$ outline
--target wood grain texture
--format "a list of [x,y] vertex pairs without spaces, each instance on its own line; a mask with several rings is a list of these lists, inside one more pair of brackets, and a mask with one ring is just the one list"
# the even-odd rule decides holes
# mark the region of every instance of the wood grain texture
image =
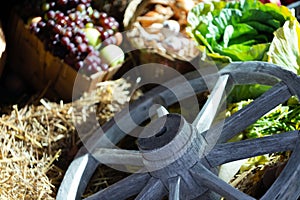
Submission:
[[283,199],[292,200],[299,199],[300,193],[300,183],[299,179],[300,173],[300,141],[299,136],[296,141],[296,148],[294,149],[292,154],[287,164],[276,180],[271,187],[265,194],[261,199],[262,200],[276,199],[280,200]]
[[293,132],[288,132],[266,137],[254,139],[244,140],[237,142],[232,142],[228,143],[218,144],[214,147],[206,157],[206,158],[212,167],[218,166],[222,164],[237,160],[239,160],[269,153],[281,152],[285,151],[292,150],[296,147],[296,142],[299,137],[299,131],[291,131]]
[[219,178],[214,174],[206,168],[199,164],[199,165],[194,166],[191,171],[193,177],[199,182],[203,184],[211,190],[219,194],[228,199],[233,200],[253,200],[255,199],[231,186]]
[[147,185],[147,181],[151,179],[149,174],[145,173],[143,174],[133,174],[112,185],[111,186],[100,191],[84,199],[87,200],[102,200],[121,199],[125,199],[137,194]]
[[160,180],[161,179],[151,178],[148,182],[147,184],[135,199],[136,200],[146,200],[144,199],[151,200],[155,200],[162,199],[167,193],[167,191],[163,184]]
[[226,142],[237,134],[239,133],[252,124],[260,118],[265,114],[278,105],[283,103],[291,97],[291,93],[289,91],[287,86],[283,82],[279,82],[273,87],[248,105],[232,115],[226,119],[220,138],[218,139],[218,143]]
[[172,178],[169,179],[169,200],[180,200],[180,191],[181,177],[179,176]]

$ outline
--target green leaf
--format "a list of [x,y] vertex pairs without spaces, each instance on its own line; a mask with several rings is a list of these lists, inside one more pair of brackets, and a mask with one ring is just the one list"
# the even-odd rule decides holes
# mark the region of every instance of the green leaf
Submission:
[[236,9],[231,9],[223,8],[219,13],[218,15],[212,15],[215,16],[212,21],[212,24],[216,26],[220,29],[220,33],[222,33],[223,35],[224,29],[225,29],[227,25],[234,24],[238,23],[239,19],[242,15],[241,11]]
[[266,61],[266,53],[274,36],[273,34],[278,28],[282,27],[285,21],[290,19],[295,18],[290,10],[286,7],[273,4],[264,4],[257,0],[241,0],[240,1],[200,2],[188,13],[188,27],[193,30],[188,32],[200,45],[204,45],[208,49],[209,53],[213,54],[217,53],[226,57],[230,57],[232,61],[242,61],[255,60]]
[[219,53],[223,55],[229,56],[234,61],[245,61],[258,60],[262,60],[266,51],[269,49],[269,43],[265,43],[261,44],[257,44],[249,46],[248,45],[240,44],[235,44],[230,46],[226,48],[220,48],[220,44],[219,46],[213,46],[215,47],[214,50]]
[[214,5],[215,4],[207,2],[209,3],[200,3],[196,6],[192,8],[190,12],[188,13],[187,18],[190,27],[191,25],[192,29],[196,29],[201,22],[208,23],[204,21],[209,21],[213,20],[206,16],[214,10]]
[[196,30],[195,29],[193,36],[194,34],[194,37],[196,40],[200,45],[205,45],[208,49],[210,52],[214,53],[212,48],[208,42],[205,37],[204,38],[200,31]]
[[261,10],[255,9],[249,9],[251,10],[247,10],[247,12],[243,12],[243,15],[240,20],[242,22],[253,21],[257,21],[262,23],[266,23],[268,21],[266,20],[275,19],[270,14]]
[[[243,35],[239,37],[234,39],[230,40],[230,44],[228,45],[241,44],[251,46],[255,45],[256,44],[263,43],[267,43],[268,39],[269,40],[267,36],[265,35],[256,35],[255,37],[251,35]],[[252,39],[249,39],[250,38]]]
[[273,32],[277,29],[275,29],[272,27],[258,21],[247,21],[246,23],[254,29],[264,34],[273,34]]
[[227,47],[231,40],[242,37],[245,41],[248,40],[250,39],[248,38],[254,38],[252,37],[258,34],[258,33],[255,29],[247,24],[243,23],[239,23],[241,24],[229,25],[227,25],[224,32],[223,39],[223,46],[226,47]]
[[236,102],[244,100],[253,99],[257,98],[271,88],[271,86],[264,85],[258,84],[252,84],[248,85],[236,85],[232,91],[230,93],[228,97],[228,102]]
[[275,19],[268,19],[270,20],[266,20],[267,24],[268,24],[274,28],[277,29],[281,27],[282,26],[280,22],[281,21],[279,21]]
[[[286,103],[278,105],[267,113],[253,124],[248,127],[242,132],[239,134],[243,134],[243,139],[248,139],[262,137],[281,133],[295,130],[299,130],[300,112],[300,105],[298,99],[295,99],[295,96],[292,96]],[[227,107],[226,116],[228,117],[240,110],[244,107],[251,103],[254,99],[249,99],[247,100],[240,100],[233,102],[229,103]],[[289,105],[289,101],[293,101],[293,103]]]
[[289,8],[283,5],[281,6],[277,6],[276,4],[272,3],[267,3],[260,6],[260,10],[269,14],[272,15],[273,19],[279,20],[281,23],[282,24],[287,20],[292,20],[296,19],[296,18]]

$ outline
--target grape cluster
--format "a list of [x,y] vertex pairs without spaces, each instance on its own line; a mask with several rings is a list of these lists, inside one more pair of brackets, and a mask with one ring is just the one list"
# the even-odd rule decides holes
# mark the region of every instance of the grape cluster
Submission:
[[[90,75],[99,71],[105,71],[108,69],[108,65],[100,60],[98,51],[101,46],[111,44],[118,44],[118,38],[114,35],[118,32],[119,24],[114,17],[108,15],[107,13],[99,11],[92,6],[92,0],[46,0],[41,5],[42,14],[41,19],[36,21],[32,20],[30,24],[30,30],[40,38],[44,42],[46,50],[50,51],[53,55],[65,60],[63,61],[78,71],[82,71],[88,75]],[[93,29],[91,33],[87,33],[88,28]]]

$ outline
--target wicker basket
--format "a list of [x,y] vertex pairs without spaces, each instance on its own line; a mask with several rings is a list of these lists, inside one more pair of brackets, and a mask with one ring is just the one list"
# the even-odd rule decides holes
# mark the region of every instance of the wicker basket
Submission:
[[[112,79],[112,78],[122,65],[119,65],[112,68],[105,72],[98,72],[88,77],[79,73],[73,68],[61,59],[55,56],[48,51],[45,50],[43,42],[34,34],[30,32],[29,28],[26,25],[21,17],[13,10],[10,17],[10,24],[9,37],[10,45],[9,52],[10,58],[9,66],[12,70],[21,75],[35,90],[40,91],[46,90],[46,97],[53,99],[61,99],[67,101],[71,101],[72,99],[80,97],[84,92],[88,92],[94,89],[98,82]],[[72,93],[76,82],[76,93]]]
[[[186,20],[187,12],[183,13],[180,13],[182,17],[180,18],[168,17],[172,20],[177,20],[180,25],[180,32],[178,33],[171,32],[169,33],[162,32],[156,33],[158,29],[147,27],[146,29],[138,19],[142,16],[147,12],[159,5],[159,6],[168,7],[169,5],[173,8],[177,1],[173,0],[152,0],[146,1],[136,0],[132,0],[129,4],[125,12],[124,17],[123,24],[127,34],[127,38],[134,48],[138,49],[138,51],[134,51],[134,57],[138,59],[139,64],[153,63],[157,63],[166,65],[175,69],[183,74],[190,71],[194,70],[196,66],[193,66],[192,62],[199,54],[199,50],[197,49],[197,45],[185,32],[185,24],[184,20]],[[182,48],[172,49],[162,48],[164,42],[169,40],[171,44],[173,39],[175,45],[177,39],[184,41],[184,45],[182,45]],[[161,43],[154,44],[158,37],[161,37]]]

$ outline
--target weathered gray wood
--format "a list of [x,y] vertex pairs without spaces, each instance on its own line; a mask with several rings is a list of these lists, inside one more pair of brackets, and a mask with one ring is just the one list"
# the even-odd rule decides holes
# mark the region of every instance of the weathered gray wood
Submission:
[[168,110],[163,106],[161,105],[153,105],[149,111],[149,116],[151,120],[154,120],[165,115],[169,114]]
[[296,145],[296,142],[299,137],[299,131],[292,131],[288,132],[279,134],[255,139],[244,140],[237,142],[218,144],[206,155],[206,158],[212,167],[218,166],[231,161],[239,160],[269,153],[281,152],[294,149]]
[[151,178],[149,174],[145,173],[141,174],[133,174],[112,185],[111,186],[100,191],[84,199],[87,200],[111,200],[113,199],[124,200],[139,193],[147,184],[147,183],[150,179]]
[[209,188],[211,190],[221,195],[227,199],[230,200],[254,200],[254,198],[238,190],[225,182],[219,178],[214,174],[202,165],[198,164],[199,165],[195,165],[191,170],[191,173],[195,180]]
[[[154,89],[148,92],[130,105],[131,106],[126,107],[120,112],[116,114],[114,118],[101,127],[89,138],[85,145],[92,149],[97,146],[106,147],[111,147],[110,144],[115,144],[121,140],[126,134],[124,131],[124,129],[129,132],[136,128],[136,125],[141,123],[148,119],[148,111],[153,104],[159,104],[163,106],[167,107],[179,101],[187,98],[198,93],[203,92],[207,90],[207,86],[202,77],[199,77],[199,74],[194,72],[194,75],[190,75],[195,78],[190,81],[190,86],[187,86],[191,89],[186,89],[182,90],[182,86],[180,85],[180,81],[182,78],[171,80],[163,86],[154,88]],[[213,80],[216,75],[208,75],[208,79],[212,79]],[[99,139],[99,136],[103,137],[102,136],[105,131],[106,138],[102,139]],[[176,96],[174,95],[172,91],[177,91]],[[122,124],[122,130],[118,125]],[[109,144],[106,142],[108,141],[112,142]],[[216,82],[212,81],[212,85]]]
[[209,129],[217,113],[219,106],[221,102],[224,98],[225,94],[224,95],[226,85],[229,77],[229,75],[225,75],[220,77],[210,95],[210,97],[206,102],[197,116],[191,125],[195,126],[199,133],[201,133]]
[[74,159],[66,172],[65,177],[71,177],[69,178],[64,178],[59,188],[57,197],[55,198],[58,200],[63,200],[68,199],[77,200],[81,199],[81,195],[83,194],[86,187],[93,173],[96,169],[98,165],[98,162],[89,154],[85,154]]
[[[290,9],[299,9],[300,5],[300,1],[294,1],[294,2],[287,5],[286,7]],[[299,16],[299,13],[298,14]]]
[[196,132],[192,128],[190,124],[181,116],[173,113],[163,117],[161,120],[154,121],[147,126],[144,132],[146,135],[156,133],[160,133],[152,136],[148,138],[138,138],[138,145],[140,150],[143,155],[145,167],[153,177],[160,178],[167,186],[168,178],[173,177],[179,174],[189,168],[197,162],[197,155],[198,157],[202,150],[203,152],[204,146],[202,146],[203,141],[196,141]]
[[[57,199],[62,199],[74,192],[73,197],[78,199],[84,191],[86,185],[99,163],[88,153],[94,153],[97,148],[110,148],[120,141],[125,135],[133,130],[138,131],[135,127],[149,118],[148,111],[153,104],[160,104],[166,107],[174,103],[195,95],[197,93],[213,88],[220,76],[230,75],[226,89],[227,93],[234,84],[242,84],[257,83],[269,85],[277,84],[270,90],[257,99],[248,106],[232,116],[225,121],[225,125],[218,143],[224,143],[277,105],[284,102],[292,95],[300,96],[300,81],[298,76],[275,65],[269,63],[249,61],[251,62],[241,62],[231,63],[216,74],[210,74],[200,78],[199,72],[195,72],[185,75],[188,82],[180,77],[169,81],[161,86],[150,91],[141,98],[116,115],[115,118],[110,121],[92,135],[84,145],[92,152],[89,152],[83,147],[76,156],[77,162],[72,163],[68,170],[58,193]],[[204,195],[208,188],[230,199],[253,199],[228,185],[207,169],[212,166],[204,166],[205,159],[199,160],[197,152],[206,147],[202,140],[198,138],[197,142],[190,141],[186,144],[194,145],[191,152],[184,154],[188,159],[182,159],[181,157],[169,166],[159,172],[133,175],[97,193],[89,198],[102,199],[122,199],[137,194],[142,191],[137,198],[149,199],[157,199],[165,195],[167,192],[163,185],[168,186],[164,180],[170,178],[169,174],[176,175],[186,175],[184,187],[183,187],[185,194],[190,187],[192,192],[196,192],[196,188],[202,191],[195,195]],[[269,138],[265,138],[255,141],[244,141],[240,143],[224,144],[218,144],[207,156],[208,162],[217,165],[232,159],[239,159],[241,153],[236,150],[242,151],[249,148],[244,154],[248,156],[277,151],[271,144],[278,145],[281,150],[293,148],[295,134],[290,134],[293,136],[284,137],[280,142],[277,137]],[[298,191],[300,187],[295,181],[299,171],[298,166],[295,173],[289,173],[291,180],[287,183],[295,192],[294,196],[288,193],[286,188],[281,191],[277,190],[284,181],[280,182],[270,193],[274,196],[278,195],[283,198],[300,196]],[[111,161],[121,155],[108,155],[107,152],[102,155],[107,161]],[[207,138],[216,136],[212,134],[206,135],[205,132],[198,134],[199,138],[202,134]],[[290,170],[297,165],[295,160],[290,165]],[[172,188],[177,188],[175,183],[168,188],[174,194]],[[194,178],[198,181],[202,181],[198,187],[194,183]],[[264,145],[263,149],[255,149],[256,145]],[[233,148],[238,152],[229,156]],[[193,177],[190,177],[190,170],[192,170]],[[292,158],[300,160],[297,156]],[[209,132],[213,133],[214,127]],[[222,150],[227,151],[227,156]],[[196,137],[191,137],[192,141]],[[151,182],[147,182],[151,177]],[[179,190],[175,189],[175,194]],[[190,169],[191,166],[195,166],[194,168]],[[281,79],[282,83],[278,83]]]
[[148,182],[146,186],[143,189],[138,195],[135,199],[136,200],[146,200],[144,199],[151,200],[158,200],[163,198],[167,193],[167,191],[163,184],[160,180],[161,179],[151,178]]
[[180,191],[181,177],[179,176],[172,178],[169,179],[169,200],[180,200]]
[[[280,82],[280,79],[271,75],[266,74],[262,73],[252,72],[245,73],[244,71],[231,71],[229,74],[235,85],[239,85],[256,84],[268,85],[270,86],[274,85],[279,82]],[[224,74],[226,74],[225,72]]]
[[[194,90],[194,92],[183,90],[184,93],[177,94],[178,100],[171,91],[163,87],[158,87],[150,91],[130,106],[130,116],[127,111],[121,112],[116,115],[116,119],[124,118],[128,119],[129,116],[133,118],[136,124],[140,124],[148,117],[145,111],[149,109],[152,105],[156,103],[160,103],[161,105],[168,106],[183,98],[187,98],[192,95],[207,90],[208,86],[212,88],[212,84],[218,79],[219,75],[211,74],[204,77],[199,77],[199,72],[192,72],[186,75],[191,85]],[[101,130],[106,133],[107,138],[114,144],[118,142],[122,138],[123,138],[125,133],[116,126],[115,125],[115,120],[111,120],[102,127],[101,126]],[[89,140],[91,143],[87,142],[86,146],[99,146],[103,147],[107,146],[106,142],[103,142],[104,140],[99,139],[99,135],[101,135],[101,131],[95,131],[99,133],[93,135]],[[169,86],[172,88],[180,86],[179,79],[175,79],[164,85]],[[266,78],[259,78],[257,83],[262,83],[266,80],[270,81],[271,83],[275,81],[275,79],[264,77]],[[239,78],[235,77],[235,82],[239,83],[244,81],[239,81]],[[209,79],[215,80],[210,82],[206,82],[203,80],[211,80]],[[101,143],[98,145],[96,145],[94,141],[98,141]],[[134,126],[128,129],[128,131],[133,130]],[[255,81],[256,76],[252,77]],[[242,77],[241,75],[237,77]]]
[[[86,155],[92,150],[98,147],[103,147],[112,148],[112,145],[118,143],[127,134],[122,131],[115,122],[119,119],[130,119],[131,116],[135,123],[126,122],[128,131],[135,129],[137,124],[139,124],[146,120],[149,116],[147,110],[154,104],[160,104],[166,107],[178,101],[177,97],[182,98],[183,99],[200,92],[207,90],[207,86],[202,78],[200,77],[198,72],[196,73],[192,72],[188,77],[191,84],[195,91],[184,91],[181,97],[178,93],[176,98],[173,93],[164,87],[158,87],[150,91],[138,100],[134,102],[130,105],[130,114],[126,109],[116,114],[116,118],[111,120],[97,130],[84,144],[85,146],[80,149],[75,158],[87,157],[91,157],[91,155]],[[99,163],[94,159],[92,159],[96,162],[88,161],[85,166],[85,169],[80,170],[81,163],[75,162],[70,164],[63,181],[60,187],[56,199],[64,199],[67,194],[76,193],[77,199],[82,195],[89,180]],[[173,87],[180,87],[180,84],[176,78],[169,83]],[[73,179],[73,174],[76,174],[79,180]],[[212,79],[217,75],[209,75],[208,78]],[[85,148],[89,148],[89,151]]]
[[230,71],[234,71],[239,72],[237,71],[249,73],[254,72],[258,73],[267,74],[276,77],[284,82],[289,88],[289,89],[293,95],[298,95],[296,96],[300,97],[300,90],[299,92],[300,84],[300,77],[296,74],[290,71],[286,70],[279,66],[278,65],[267,62],[255,61],[250,61],[246,62],[235,62],[231,63],[220,71],[223,74],[230,73]]
[[[129,114],[127,109],[117,114],[114,120],[112,120],[106,124],[103,128],[104,132],[106,132],[107,138],[114,144],[118,142],[122,138],[123,138],[125,133],[117,127],[115,126],[115,122],[118,121],[123,124],[122,121],[124,119],[133,119],[135,123],[126,123],[128,132],[134,129],[136,124],[140,124],[148,117],[145,111],[149,109],[152,105],[156,103],[160,103],[165,106],[168,106],[174,103],[197,93],[207,90],[208,86],[215,83],[215,79],[219,76],[214,74],[206,75],[208,76],[203,78],[195,75],[199,72],[192,72],[190,77],[197,77],[191,80],[189,80],[190,84],[194,91],[190,90],[182,90],[180,86],[180,79],[182,83],[182,77],[171,80],[162,87],[158,87],[145,94],[145,96],[132,104]],[[93,144],[87,143],[87,146],[106,146],[106,143],[97,145],[91,142]],[[266,80],[275,81],[270,78],[264,79],[260,77],[258,83],[260,81],[264,82]],[[235,67],[242,64],[230,64],[229,66],[233,65]],[[95,141],[96,138],[92,138],[88,141]],[[176,96],[171,91],[177,91]],[[259,76],[254,76],[253,78],[254,80]],[[114,134],[110,132],[116,132],[119,134]],[[236,76],[235,81],[239,82]],[[93,135],[102,135],[98,133]],[[206,80],[214,80],[209,82]],[[189,88],[188,84],[185,85]],[[100,142],[103,140],[97,140]],[[238,69],[240,68],[235,68],[235,70]],[[167,87],[170,89],[165,88],[163,87]],[[241,75],[237,77],[242,77]]]
[[143,167],[143,159],[142,154],[138,151],[130,150],[118,149],[100,148],[96,148],[93,154],[94,157],[103,164],[110,165],[130,165],[139,167]]
[[293,152],[287,164],[277,179],[273,184],[269,190],[268,190],[261,199],[262,200],[277,199],[283,199],[292,200],[299,199],[300,193],[300,183],[299,179],[300,175],[300,139],[298,136],[296,147],[293,151]]
[[[207,191],[207,189],[198,185],[192,178],[188,171],[193,166],[200,160],[199,156],[204,149],[205,146],[202,136],[197,134],[197,131],[178,114],[169,114],[161,119],[150,123],[145,130],[145,134],[148,135],[147,131],[155,133],[159,132],[159,135],[155,134],[150,138],[139,138],[138,143],[139,147],[142,151],[145,162],[145,166],[149,171],[150,175],[160,180],[169,190],[169,196],[174,191],[170,192],[170,190],[176,189],[176,185],[170,185],[170,179],[177,177],[181,177],[180,191],[176,190],[180,193],[180,199],[194,199],[203,194]],[[165,126],[167,131],[160,132]],[[160,123],[164,123],[163,127]],[[161,141],[163,141],[163,146]]]
[[[273,87],[248,105],[242,109],[235,113],[230,117],[227,118],[224,125],[221,136],[218,139],[218,143],[222,143],[227,141],[256,121],[269,111],[274,108],[281,103],[285,102],[287,100],[292,96],[288,89],[286,85],[282,82],[280,82]],[[211,137],[215,137],[212,134]]]

